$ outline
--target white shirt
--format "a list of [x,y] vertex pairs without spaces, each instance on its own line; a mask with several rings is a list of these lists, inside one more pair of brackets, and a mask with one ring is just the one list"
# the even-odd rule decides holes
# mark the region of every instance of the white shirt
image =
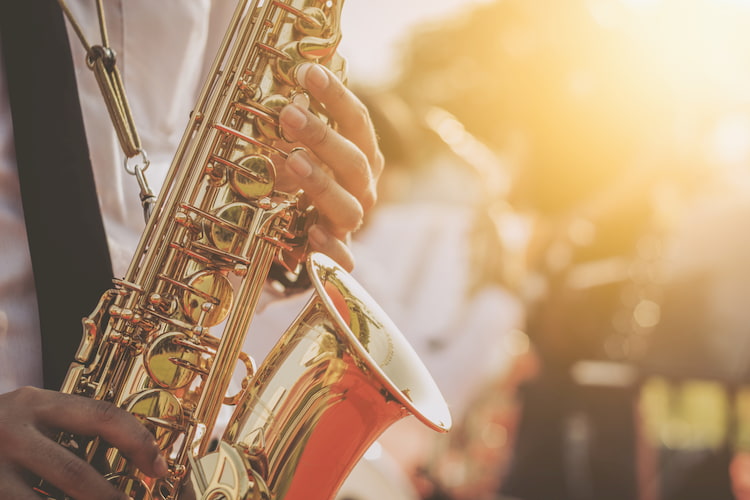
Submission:
[[368,223],[351,244],[358,262],[354,275],[405,335],[429,370],[449,405],[454,421],[460,420],[479,387],[505,372],[511,355],[507,348],[509,334],[523,325],[523,309],[519,298],[500,285],[486,286],[472,294],[470,290],[471,263],[470,254],[473,208],[428,200],[377,206]]
[[20,194],[20,189],[16,166],[12,125],[2,55],[0,50],[0,254],[1,258],[0,265],[0,394],[24,385],[42,386],[41,359],[41,341],[39,333],[39,321],[36,303],[36,297]]
[[[104,2],[110,45],[114,50],[139,134],[151,161],[147,174],[151,188],[158,191],[189,118],[189,114],[236,4],[234,0],[126,0]],[[4,70],[0,64],[0,149],[0,308],[0,394],[26,384],[41,386],[41,346],[37,307],[14,153],[11,121]],[[124,171],[122,153],[93,74],[86,66],[84,50],[72,28],[68,26],[86,133],[115,275],[124,275],[144,226],[143,215],[135,179]],[[90,45],[101,43],[95,5],[92,0],[68,0],[69,7],[80,24]]]

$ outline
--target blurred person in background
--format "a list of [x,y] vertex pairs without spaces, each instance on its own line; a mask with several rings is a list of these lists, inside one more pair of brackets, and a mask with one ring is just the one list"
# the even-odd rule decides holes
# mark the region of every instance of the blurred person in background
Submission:
[[[747,20],[749,8],[738,2],[657,2],[570,0],[564,2],[518,1],[493,2],[415,34],[405,55],[398,91],[411,106],[437,106],[451,113],[472,133],[499,153],[513,180],[508,199],[514,213],[524,214],[532,230],[522,291],[528,319],[526,329],[541,360],[540,375],[524,388],[522,417],[510,471],[502,471],[502,493],[526,500],[590,499],[677,498],[667,496],[670,482],[689,484],[689,476],[659,465],[659,443],[644,443],[641,392],[644,359],[652,350],[652,340],[668,327],[659,323],[664,291],[661,274],[684,209],[717,177],[715,157],[698,154],[719,116],[748,100],[747,43],[742,44],[742,19]],[[726,459],[695,494],[729,499],[728,464]],[[733,476],[741,477],[742,462],[739,455],[732,468]],[[722,331],[708,332],[720,343]]]
[[[526,500],[580,498],[577,491],[598,483],[590,498],[634,498],[636,493],[634,402],[637,388],[628,382],[612,387],[581,388],[572,378],[572,366],[581,359],[609,359],[603,351],[603,338],[620,282],[584,284],[581,290],[568,290],[568,273],[580,264],[616,258],[631,252],[640,234],[648,227],[649,205],[627,201],[648,199],[648,191],[641,181],[652,175],[635,161],[634,144],[639,140],[632,124],[638,117],[630,102],[613,105],[621,73],[608,74],[596,64],[597,34],[581,29],[587,13],[584,4],[570,2],[554,7],[535,2],[500,2],[482,8],[445,31],[426,36],[417,43],[404,83],[415,96],[424,81],[446,84],[442,89],[427,87],[428,91],[441,92],[438,102],[465,121],[470,130],[487,139],[515,163],[511,203],[526,216],[534,232],[527,254],[527,330],[541,361],[541,373],[524,389],[522,414],[513,461],[501,491]],[[587,477],[584,461],[595,465],[594,477]],[[583,432],[598,433],[596,441],[584,442]],[[577,425],[579,443],[572,442],[570,432]]]
[[[427,110],[414,106],[389,89],[356,89],[370,110],[387,166],[379,187],[378,208],[368,216],[362,229],[353,239],[352,250],[359,264],[354,274],[406,335],[434,377],[449,404],[456,425],[449,435],[436,435],[411,418],[403,420],[386,431],[379,441],[383,450],[409,478],[419,498],[462,498],[478,500],[496,486],[498,462],[503,458],[513,414],[512,399],[495,398],[495,407],[489,408],[486,387],[522,370],[526,336],[519,330],[523,323],[523,311],[513,285],[522,235],[502,228],[502,221],[511,217],[502,196],[504,185],[502,166],[491,152],[463,130],[454,117],[437,109]],[[345,499],[367,499],[366,492],[355,493],[347,482],[342,489]],[[496,179],[482,177],[488,162]],[[484,440],[481,431],[494,431],[499,437]],[[484,406],[486,414],[481,418],[476,411]],[[477,450],[475,457],[466,452],[472,447]],[[489,459],[478,459],[483,452]]]

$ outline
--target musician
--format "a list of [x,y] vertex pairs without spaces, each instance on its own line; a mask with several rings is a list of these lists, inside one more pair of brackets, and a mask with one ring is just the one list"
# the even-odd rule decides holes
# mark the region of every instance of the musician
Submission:
[[[20,113],[20,103],[9,98],[10,73],[4,63],[14,57],[12,50],[24,50],[7,42],[14,27],[44,37],[60,35],[59,46],[71,48],[76,84],[71,90],[78,92],[88,151],[83,156],[90,158],[114,276],[123,276],[144,225],[136,181],[122,169],[123,157],[94,77],[86,66],[85,50],[55,2],[49,0],[24,7],[25,2],[4,2],[0,8],[1,41],[0,88],[0,310],[0,488],[3,498],[35,498],[30,485],[35,476],[42,477],[77,499],[123,498],[95,470],[50,439],[59,430],[101,437],[118,448],[148,475],[159,476],[166,473],[166,464],[151,435],[133,416],[104,402],[58,393],[42,362],[42,346],[36,292],[46,276],[34,276],[24,220],[18,171],[24,168],[20,154],[17,161],[11,113]],[[200,87],[236,4],[231,0],[197,2],[167,1],[158,3],[120,0],[103,2],[110,45],[116,53],[134,119],[150,161],[148,172],[150,186],[157,191],[181,136]],[[305,103],[292,103],[281,111],[280,120],[284,135],[306,149],[291,154],[279,170],[280,182],[291,188],[304,188],[322,216],[309,232],[310,248],[328,254],[349,271],[355,263],[346,241],[375,200],[375,186],[383,164],[368,114],[363,104],[326,69],[308,64],[299,70],[298,79],[311,96],[321,102],[339,126],[336,132],[307,110]],[[95,1],[69,0],[70,11],[92,44],[100,43]],[[98,297],[104,289],[85,291],[70,283],[69,294]],[[42,84],[52,90],[62,75],[51,70]],[[49,225],[74,226],[78,221],[56,220],[57,213],[49,213]],[[71,313],[79,318],[93,310],[96,300]],[[46,54],[32,54],[27,60],[37,57],[51,64],[60,59]],[[79,330],[78,323],[59,322],[59,330]],[[48,102],[50,114],[62,112],[56,102]],[[69,165],[50,164],[48,169],[68,169]],[[70,192],[70,200],[77,200],[82,191]],[[44,148],[47,138],[40,137],[37,147]],[[73,360],[70,354],[60,353],[66,363]],[[33,99],[48,99],[46,91]],[[75,241],[75,245],[90,245],[90,241]],[[46,20],[57,28],[41,27]]]

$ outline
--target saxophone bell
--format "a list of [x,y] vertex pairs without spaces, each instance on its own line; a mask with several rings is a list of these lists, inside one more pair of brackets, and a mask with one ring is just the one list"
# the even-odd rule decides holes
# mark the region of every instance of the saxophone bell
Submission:
[[386,428],[401,418],[412,415],[436,431],[446,432],[451,427],[451,417],[445,400],[425,367],[405,338],[378,305],[353,278],[328,257],[314,252],[308,257],[307,266],[315,293],[258,370],[251,385],[243,394],[227,427],[218,450],[192,462],[192,482],[198,498],[208,499],[227,492],[229,498],[253,499],[320,500],[332,498],[360,457]]

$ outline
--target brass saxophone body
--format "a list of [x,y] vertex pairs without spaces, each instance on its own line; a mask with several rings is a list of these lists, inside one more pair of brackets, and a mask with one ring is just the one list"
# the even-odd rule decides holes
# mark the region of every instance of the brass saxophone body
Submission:
[[[84,334],[63,386],[62,391],[108,401],[133,413],[149,428],[167,457],[169,472],[164,479],[149,479],[119,453],[100,440],[64,433],[57,440],[99,468],[112,483],[135,499],[178,499],[188,483],[202,499],[330,499],[364,451],[390,423],[411,413],[438,431],[450,428],[448,408],[429,374],[395,326],[356,282],[329,258],[307,252],[305,233],[314,211],[303,203],[302,193],[287,193],[276,190],[274,160],[285,157],[277,112],[302,90],[294,79],[294,69],[306,60],[326,65],[343,78],[344,64],[336,50],[340,37],[341,0],[242,0],[235,12],[126,276],[104,293],[93,313],[83,320]],[[251,359],[241,348],[265,284],[273,277],[286,284],[305,275],[314,288],[311,300],[256,373]],[[236,407],[217,449],[209,449],[219,413],[224,404]],[[245,379],[244,389],[232,397],[226,394],[238,365]],[[37,488],[51,498],[66,498],[44,483]],[[325,119],[325,109],[313,102],[310,107]]]

